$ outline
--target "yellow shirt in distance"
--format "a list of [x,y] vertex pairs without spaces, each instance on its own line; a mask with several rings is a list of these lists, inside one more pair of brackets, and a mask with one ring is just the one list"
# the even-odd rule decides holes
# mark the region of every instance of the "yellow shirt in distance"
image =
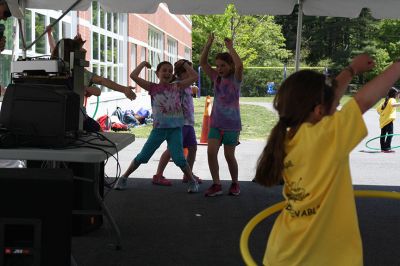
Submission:
[[382,128],[388,124],[396,119],[396,107],[391,106],[396,103],[396,100],[393,98],[389,98],[388,102],[385,108],[382,111],[382,105],[383,105],[385,100],[384,100],[380,103],[376,109],[378,113],[380,116],[379,123],[380,121],[380,128]]
[[283,188],[283,195],[286,201],[286,206],[278,216],[269,237],[263,264],[274,266],[294,266],[298,265],[321,266],[358,266],[363,264],[362,245],[349,166],[349,153],[368,133],[359,108],[355,100],[351,99],[341,110],[336,112],[331,116],[324,117],[321,121],[314,125],[307,123],[302,124],[295,136],[285,143],[286,153],[284,174],[285,184]]

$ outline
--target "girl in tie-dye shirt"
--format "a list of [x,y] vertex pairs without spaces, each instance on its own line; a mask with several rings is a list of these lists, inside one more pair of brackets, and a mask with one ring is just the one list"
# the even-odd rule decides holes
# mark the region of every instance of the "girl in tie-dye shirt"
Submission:
[[151,68],[151,66],[148,62],[144,61],[132,72],[130,76],[139,86],[148,91],[151,97],[151,101],[153,112],[154,121],[152,130],[149,137],[141,151],[131,163],[127,170],[121,177],[116,184],[115,189],[124,189],[127,184],[127,178],[133,172],[143,163],[147,163],[151,157],[161,144],[166,140],[168,144],[168,149],[175,164],[180,167],[184,174],[189,177],[189,181],[188,192],[198,192],[198,183],[193,177],[191,169],[184,156],[182,142],[182,129],[184,122],[181,101],[181,90],[185,88],[197,80],[198,76],[191,66],[186,62],[182,65],[188,73],[187,78],[175,83],[171,83],[173,76],[173,68],[172,64],[166,61],[162,62],[157,66],[156,73],[159,80],[158,84],[147,81],[138,76],[144,67]]
[[224,154],[227,161],[232,181],[228,194],[236,196],[240,194],[240,190],[238,182],[238,165],[235,156],[235,149],[239,141],[239,136],[241,129],[241,123],[239,103],[240,86],[242,81],[243,71],[243,63],[233,47],[233,41],[225,37],[225,45],[229,52],[222,53],[218,53],[215,61],[216,69],[213,69],[208,62],[208,55],[215,36],[211,33],[200,58],[200,65],[209,78],[214,82],[214,103],[212,109],[210,120],[210,129],[208,137],[208,158],[209,166],[213,180],[213,185],[206,191],[205,196],[215,196],[223,194],[219,175],[218,152],[221,144],[224,144]]

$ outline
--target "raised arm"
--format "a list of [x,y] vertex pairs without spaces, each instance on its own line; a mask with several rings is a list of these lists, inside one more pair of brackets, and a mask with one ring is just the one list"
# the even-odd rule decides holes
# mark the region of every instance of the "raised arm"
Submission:
[[362,113],[363,113],[373,106],[377,101],[386,96],[388,91],[393,85],[400,77],[400,62],[396,61],[387,68],[380,74],[372,80],[366,84],[358,91],[354,97],[359,106]]
[[354,76],[365,72],[371,70],[375,65],[374,61],[369,55],[365,54],[361,54],[355,57],[354,57],[350,65],[343,69],[336,78],[337,83],[337,87],[335,93],[335,97],[333,105],[336,108],[338,105],[340,100]]
[[203,49],[200,59],[200,65],[203,70],[206,74],[208,76],[211,78],[212,76],[217,74],[215,70],[212,68],[208,62],[208,58],[210,49],[212,44],[214,40],[214,35],[213,33],[209,35],[208,40],[206,44]]
[[150,87],[152,83],[145,80],[139,77],[140,73],[144,67],[151,68],[151,66],[148,62],[144,61],[143,61],[131,72],[130,77],[133,80],[141,87],[146,90],[148,90]]
[[233,43],[231,39],[227,38],[224,39],[224,40],[226,48],[227,48],[230,54],[235,65],[235,76],[236,80],[241,81],[242,81],[243,75],[243,65],[242,61],[236,51],[233,47]]
[[48,26],[47,25],[46,29],[49,45],[50,49],[50,53],[52,53],[53,52],[56,45],[56,43],[53,35],[52,34],[52,27]]
[[181,88],[185,88],[189,86],[198,80],[198,74],[188,62],[186,59],[185,61],[183,61],[182,65],[178,67],[184,66],[183,67],[187,73],[187,77],[184,79],[178,82],[178,87]]
[[111,80],[97,75],[93,75],[91,81],[96,84],[102,85],[115,91],[117,91],[125,94],[125,95],[128,99],[133,100],[136,98],[136,94],[133,91],[134,88],[130,86],[124,86],[114,82],[114,81]]

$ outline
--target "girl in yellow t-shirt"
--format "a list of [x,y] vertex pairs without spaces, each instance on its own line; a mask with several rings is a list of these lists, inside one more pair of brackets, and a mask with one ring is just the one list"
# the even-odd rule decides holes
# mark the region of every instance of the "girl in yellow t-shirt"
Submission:
[[379,121],[380,122],[381,134],[380,143],[382,152],[389,153],[394,152],[394,150],[391,150],[391,145],[393,130],[393,122],[396,118],[396,107],[400,105],[400,103],[395,102],[399,97],[399,91],[393,86],[389,91],[384,101],[377,107],[377,111],[380,116]]
[[365,53],[354,58],[349,66],[344,69],[334,80],[314,71],[304,70],[294,73],[283,82],[276,95],[273,104],[279,115],[279,120],[271,132],[267,143],[258,160],[255,178],[257,183],[267,186],[273,186],[284,180],[283,193],[286,205],[278,216],[270,233],[263,264],[276,266],[315,265],[333,266],[342,265],[363,266],[363,254],[349,163],[349,153],[368,133],[361,115],[387,94],[388,89],[400,78],[400,62],[395,62],[382,73],[362,87],[353,98],[346,103],[340,111],[335,110],[339,101],[353,76],[371,69],[374,65],[373,60]]

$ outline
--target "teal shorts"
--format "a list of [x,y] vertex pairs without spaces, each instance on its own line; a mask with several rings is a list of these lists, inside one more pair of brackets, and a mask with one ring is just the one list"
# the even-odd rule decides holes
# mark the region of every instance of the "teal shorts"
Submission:
[[235,146],[239,144],[239,139],[240,131],[227,131],[216,128],[210,128],[208,136],[209,139],[219,139],[221,144],[228,145],[235,145]]

